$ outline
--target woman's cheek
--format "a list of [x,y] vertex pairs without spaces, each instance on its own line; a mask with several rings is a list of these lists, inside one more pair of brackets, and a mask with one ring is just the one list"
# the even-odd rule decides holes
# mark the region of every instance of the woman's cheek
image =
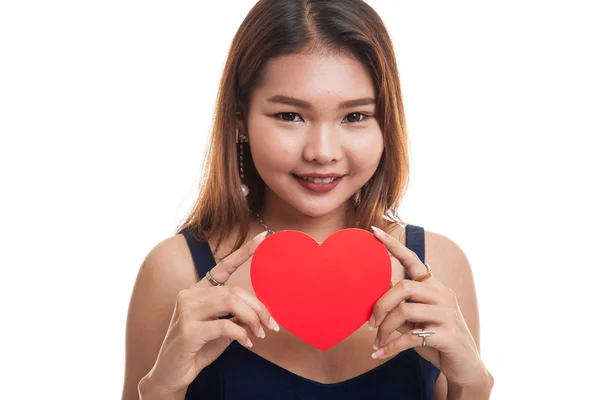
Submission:
[[253,150],[253,156],[255,163],[271,170],[289,170],[293,169],[296,155],[293,146],[289,146],[286,142],[273,137],[263,140],[263,138],[259,139],[254,142],[252,147],[256,149],[256,151]]
[[354,160],[354,164],[358,166],[362,169],[371,169],[376,168],[382,155],[383,149],[383,142],[381,138],[375,137],[371,137],[363,141],[357,142],[355,146],[348,150],[348,157]]

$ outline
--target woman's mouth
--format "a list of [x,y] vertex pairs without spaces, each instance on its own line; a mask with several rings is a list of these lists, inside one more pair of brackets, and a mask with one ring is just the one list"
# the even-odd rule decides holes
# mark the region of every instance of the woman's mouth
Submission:
[[335,188],[345,176],[333,177],[322,178],[310,177],[301,177],[294,174],[293,175],[296,179],[300,185],[312,191],[322,193],[327,192]]

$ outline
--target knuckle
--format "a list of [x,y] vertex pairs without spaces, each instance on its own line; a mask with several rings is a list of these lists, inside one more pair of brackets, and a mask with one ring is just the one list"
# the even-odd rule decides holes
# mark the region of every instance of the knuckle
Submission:
[[222,336],[232,332],[233,330],[233,322],[232,322],[227,319],[221,319],[218,326],[219,328],[219,334]]
[[409,280],[407,279],[402,279],[394,286],[396,287],[400,290],[402,291],[406,291],[408,287],[407,281]]
[[231,295],[237,296],[241,293],[242,289],[239,285],[230,285],[229,284],[228,289]]
[[375,304],[373,308],[373,312],[372,313],[377,316],[378,315],[382,314],[384,311],[383,303],[379,302]]
[[176,304],[181,305],[185,303],[188,296],[189,289],[183,289],[177,293],[176,300]]
[[407,279],[402,279],[399,283],[400,287],[399,287],[401,291],[407,295],[409,297],[412,293],[413,283],[411,280]]
[[231,257],[226,257],[226,258],[222,260],[219,264],[220,268],[222,268],[226,271],[230,272],[233,268],[233,264],[230,258]]
[[400,315],[404,316],[408,315],[410,307],[409,308],[409,303],[403,302],[397,306],[397,311]]
[[229,294],[231,295],[227,296],[226,301],[229,308],[232,309],[238,308],[242,300],[236,295],[234,294]]

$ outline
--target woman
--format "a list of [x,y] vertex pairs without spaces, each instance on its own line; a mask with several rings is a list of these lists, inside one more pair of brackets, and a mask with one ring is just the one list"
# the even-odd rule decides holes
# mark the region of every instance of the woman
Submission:
[[[479,357],[479,326],[475,291],[468,261],[458,246],[446,237],[402,222],[395,214],[408,181],[408,159],[407,140],[398,73],[391,41],[379,16],[363,1],[260,0],[251,10],[234,37],[221,82],[205,173],[196,205],[176,235],[161,242],[146,257],[134,286],[128,317],[124,399],[152,399],[333,399],[337,398],[488,399],[494,381]],[[308,345],[280,327],[253,292],[249,273],[250,257],[268,232],[293,229],[305,232],[319,242],[340,229],[352,227],[371,229],[392,255],[393,277],[390,288],[376,303],[371,320],[339,344],[323,352]]]

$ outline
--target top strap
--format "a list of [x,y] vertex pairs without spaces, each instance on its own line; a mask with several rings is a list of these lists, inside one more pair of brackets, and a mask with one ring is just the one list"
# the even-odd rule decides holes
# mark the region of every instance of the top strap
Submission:
[[[425,242],[424,228],[416,225],[407,224],[405,228],[406,236],[406,247],[416,253],[420,260],[424,263],[425,261]],[[404,275],[408,279],[413,279],[407,274]]]
[[177,233],[179,234],[183,234],[187,242],[189,248],[197,271],[201,280],[209,270],[213,268],[216,264],[211,248],[206,240],[200,242],[192,236],[188,228],[186,228]]

